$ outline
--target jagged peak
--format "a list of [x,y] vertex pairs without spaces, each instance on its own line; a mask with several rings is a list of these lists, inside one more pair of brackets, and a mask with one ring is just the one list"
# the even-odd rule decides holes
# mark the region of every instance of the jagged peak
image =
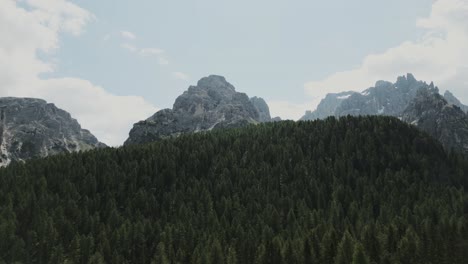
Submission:
[[392,83],[388,81],[380,80],[375,83],[375,87],[387,87],[391,85],[392,85]]
[[407,73],[406,78],[408,82],[417,82],[417,81],[413,74],[411,73]]
[[444,94],[444,97],[450,97],[448,96],[452,97],[455,97],[453,93],[448,90],[446,90]]
[[407,73],[406,75],[400,76],[397,79],[396,84],[402,85],[410,85],[414,83],[419,82],[417,80],[412,73]]
[[176,98],[172,109],[168,109],[159,111],[145,121],[136,123],[130,133],[125,145],[134,144],[138,144],[160,140],[164,138],[175,136],[185,133],[193,133],[215,129],[235,127],[243,126],[249,124],[256,124],[260,122],[271,122],[268,104],[261,98],[257,97],[249,98],[246,93],[236,92],[234,86],[228,82],[223,76],[215,75],[210,75],[199,80],[196,86],[190,86],[188,90]]
[[202,88],[213,88],[217,89],[222,88],[229,89],[233,91],[235,91],[235,87],[233,85],[226,81],[225,77],[218,75],[209,75],[208,77],[204,77],[199,80],[197,84],[197,87]]

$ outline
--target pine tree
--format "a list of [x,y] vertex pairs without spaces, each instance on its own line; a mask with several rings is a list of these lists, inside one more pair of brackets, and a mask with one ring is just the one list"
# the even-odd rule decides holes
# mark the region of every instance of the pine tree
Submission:
[[369,264],[370,262],[369,258],[368,257],[365,252],[364,248],[361,243],[356,243],[354,250],[352,261],[352,264]]
[[338,245],[337,254],[335,258],[335,264],[346,264],[351,263],[353,259],[354,247],[355,242],[353,238],[349,232],[347,231],[346,230],[339,244]]

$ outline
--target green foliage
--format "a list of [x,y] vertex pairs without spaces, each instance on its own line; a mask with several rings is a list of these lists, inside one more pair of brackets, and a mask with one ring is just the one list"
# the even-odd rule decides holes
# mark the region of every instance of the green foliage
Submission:
[[359,243],[358,242],[355,246],[352,260],[351,264],[368,264],[370,263],[369,258],[366,254],[363,246]]
[[355,241],[354,241],[352,236],[351,235],[348,231],[346,231],[343,236],[340,243],[339,242],[337,254],[335,260],[335,264],[347,264],[351,263],[353,258]]
[[446,154],[440,144],[428,136],[394,118],[384,117],[344,117],[311,122],[279,122],[238,129],[186,135],[147,145],[98,150],[52,157],[13,164],[0,170],[0,263],[281,263],[465,263],[468,240],[468,196],[465,191],[468,184],[468,162],[456,153]]

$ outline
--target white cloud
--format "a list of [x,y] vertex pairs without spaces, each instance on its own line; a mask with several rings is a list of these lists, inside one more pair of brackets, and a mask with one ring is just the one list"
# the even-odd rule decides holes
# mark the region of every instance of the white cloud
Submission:
[[121,46],[122,48],[127,50],[133,53],[138,52],[138,47],[137,49],[134,45],[126,43],[122,43]]
[[0,0],[0,36],[4,36],[0,42],[0,96],[40,97],[70,112],[81,123],[83,127],[89,129],[102,141],[111,145],[120,145],[125,139],[133,123],[146,118],[157,110],[142,98],[134,96],[115,96],[104,89],[87,81],[76,78],[58,78],[40,79],[40,74],[54,71],[53,59],[49,61],[42,60],[37,56],[37,52],[46,52],[50,54],[59,48],[59,38],[61,33],[67,33],[75,35],[82,33],[87,22],[93,19],[93,15],[87,11],[65,0],[30,0],[20,2],[28,8],[21,8],[15,0]]
[[118,96],[110,93],[101,87],[95,85],[85,80],[74,78],[61,78],[42,81],[38,91],[38,96],[43,98],[51,102],[56,102],[57,106],[74,114],[73,116],[86,128],[91,128],[92,133],[96,135],[102,141],[114,145],[120,145],[128,137],[128,133],[134,123],[147,118],[158,110],[139,96]]
[[144,48],[139,50],[139,54],[143,56],[149,56],[160,55],[164,53],[164,50],[156,48]]
[[187,74],[180,72],[173,72],[172,75],[173,78],[180,80],[185,80],[185,81],[189,80],[189,76]]
[[26,0],[26,3],[34,10],[28,13],[31,13],[42,23],[48,28],[56,32],[62,31],[77,35],[81,34],[84,27],[89,20],[94,17],[91,13],[70,2],[63,0]]
[[121,31],[120,33],[121,37],[128,40],[132,40],[136,39],[136,35],[134,33],[127,31]]
[[[407,41],[380,54],[371,54],[364,58],[362,64],[356,68],[335,73],[322,80],[305,83],[305,93],[315,97],[323,97],[326,93],[350,90],[361,91],[371,86],[378,80],[396,80],[397,76],[410,72],[414,74],[416,78],[430,82],[434,81],[442,90],[449,89],[459,96],[462,101],[468,103],[468,91],[466,83],[468,79],[468,1],[464,0],[439,0],[433,3],[431,14],[427,17],[417,20],[417,26],[426,31],[425,35],[421,40]],[[314,102],[308,107],[313,109],[317,106],[318,102]]]
[[134,45],[127,43],[122,43],[121,46],[123,49],[127,50],[132,53],[136,54],[142,57],[151,57],[155,56],[157,59],[159,65],[168,65],[169,63],[168,59],[164,56],[165,52],[164,50],[157,48],[139,48]]

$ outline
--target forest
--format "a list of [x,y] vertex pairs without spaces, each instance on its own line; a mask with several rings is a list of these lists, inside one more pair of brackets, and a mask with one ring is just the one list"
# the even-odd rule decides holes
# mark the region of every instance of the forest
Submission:
[[468,256],[468,161],[464,156],[445,150],[435,139],[394,117],[336,117],[318,121],[297,122],[287,121],[255,125],[241,128],[184,135],[149,144],[96,150],[15,163],[0,169],[0,263],[193,263],[206,264],[321,263],[352,264],[381,263],[466,263]]

